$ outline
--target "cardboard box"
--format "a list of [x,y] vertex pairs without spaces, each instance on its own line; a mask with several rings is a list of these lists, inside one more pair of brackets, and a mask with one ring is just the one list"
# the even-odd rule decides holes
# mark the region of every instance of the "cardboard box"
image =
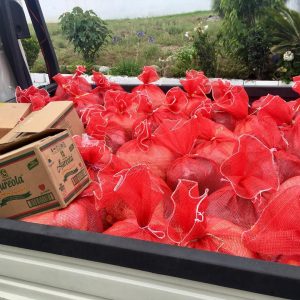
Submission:
[[0,138],[7,134],[10,131],[22,120],[30,113],[31,104],[23,103],[0,103]]
[[37,134],[28,134],[24,133],[17,138],[14,142],[0,145],[0,218],[6,218],[19,219],[32,215],[54,210],[68,206],[90,183],[90,179],[87,170],[79,152],[69,132],[60,130],[50,129]]
[[27,117],[17,126],[14,128],[0,140],[1,143],[8,143],[13,140],[22,132],[41,132],[47,129],[53,128],[58,129],[68,129],[72,136],[77,135],[82,135],[84,132],[84,128],[82,123],[75,109],[72,101],[59,101],[55,102],[51,102],[46,106],[42,110],[33,112]]

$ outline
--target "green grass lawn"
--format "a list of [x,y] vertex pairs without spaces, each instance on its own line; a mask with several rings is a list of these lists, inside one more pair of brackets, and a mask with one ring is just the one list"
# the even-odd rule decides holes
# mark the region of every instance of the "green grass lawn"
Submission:
[[[147,65],[157,65],[160,58],[165,59],[182,47],[192,43],[184,36],[187,31],[193,31],[194,27],[201,21],[205,24],[209,24],[209,30],[211,34],[215,34],[220,25],[220,21],[208,21],[207,17],[214,14],[211,12],[208,11],[204,12],[198,12],[160,17],[117,20],[111,20],[107,21],[108,26],[112,33],[112,37],[104,47],[100,51],[95,65],[114,67],[124,64],[125,67],[131,64],[140,66]],[[64,71],[66,66],[73,66],[84,63],[81,56],[75,53],[71,44],[67,42],[60,29],[59,24],[48,24],[50,34],[62,71]],[[32,70],[34,72],[44,72],[45,69],[41,53]],[[138,37],[137,32],[141,33],[142,37]]]

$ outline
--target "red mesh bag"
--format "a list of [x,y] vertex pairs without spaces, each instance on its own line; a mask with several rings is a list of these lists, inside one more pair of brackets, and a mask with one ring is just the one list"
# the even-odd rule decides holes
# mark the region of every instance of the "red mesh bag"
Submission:
[[252,105],[252,109],[254,109],[257,113],[258,119],[262,120],[267,117],[271,118],[275,121],[278,126],[291,123],[293,116],[293,112],[291,108],[287,102],[280,97],[278,96],[268,95],[264,97],[263,97],[259,100],[254,102]]
[[196,70],[190,70],[192,71],[187,71],[185,80],[181,80],[180,82],[185,90],[189,95],[198,95],[202,96],[204,94],[208,94],[211,92],[212,88],[210,81],[204,74],[204,72],[194,71]]
[[287,102],[287,103],[291,109],[293,113],[293,119],[295,119],[299,116],[300,112],[300,98],[296,99],[297,100]]
[[167,232],[169,239],[179,246],[187,246],[192,241],[196,239],[200,239],[205,236],[206,228],[206,218],[203,216],[207,207],[207,193],[201,196],[200,196],[197,182],[185,180],[180,180],[176,189],[172,195],[173,207],[173,212],[169,221]]
[[111,153],[111,152],[108,148],[103,141],[93,139],[86,135],[81,136],[83,137],[76,136],[73,138],[76,143],[79,150],[84,160],[86,165],[102,172],[106,174],[114,174],[120,171],[129,167],[129,165],[125,162]]
[[32,86],[27,89],[23,90],[18,86],[16,89],[16,101],[19,103],[30,103],[32,104],[31,109],[32,111],[36,111],[42,109],[46,104],[50,102],[50,97],[48,93],[45,89],[39,89],[33,86]]
[[254,115],[251,115],[246,118],[237,124],[235,130],[235,134],[239,136],[245,134],[254,136],[271,149],[281,150],[285,150],[287,147],[287,143],[279,129],[276,123],[273,119],[269,117],[265,117],[261,119]]
[[175,114],[182,113],[186,114],[186,109],[189,102],[189,101],[186,94],[182,89],[178,87],[174,87],[167,92],[166,96],[165,105],[169,110]]
[[212,82],[212,92],[213,98],[215,102],[215,106],[214,107],[215,111],[218,111],[230,113],[233,117],[237,119],[241,119],[245,118],[248,114],[249,98],[244,88],[237,86],[233,86],[228,82],[224,82],[221,80],[216,81]]
[[160,106],[164,103],[165,99],[165,95],[163,91],[157,86],[150,83],[157,81],[158,79],[159,81],[159,77],[155,68],[149,66],[145,66],[142,73],[137,78],[143,82],[143,84],[137,87],[132,90],[133,93],[139,93],[146,96],[153,105],[156,108]]
[[300,204],[299,206],[300,191],[299,180],[298,184],[281,190],[275,196],[264,210],[262,214],[254,226],[243,234],[243,242],[247,248],[262,255],[277,256],[289,256],[300,255],[300,227],[299,222]]
[[213,115],[213,104],[210,98],[204,97],[206,98],[201,98],[201,99],[196,108],[192,110],[191,114],[192,118],[193,116],[202,117],[206,118],[211,119]]
[[204,118],[198,118],[198,131],[197,135],[198,137],[193,153],[194,153],[202,157],[213,161],[220,165],[222,163],[232,155],[237,143],[236,137],[232,132],[222,125],[216,123],[208,119]]
[[186,80],[182,80],[180,81],[184,88],[187,93],[188,102],[185,108],[185,114],[188,116],[192,116],[196,114],[200,114],[206,117],[210,117],[212,107],[212,103],[210,99],[205,95],[211,93],[211,85],[209,79],[205,76],[203,72],[200,72],[193,70],[186,73]]
[[243,230],[239,227],[225,220],[209,216],[205,217],[208,201],[205,194],[201,198],[199,195],[197,183],[183,180],[179,184],[176,190],[172,196],[174,203],[174,211],[168,227],[168,234],[170,239],[174,241],[177,245],[209,251],[214,251],[234,255],[249,257],[254,257],[253,253],[245,248],[242,244],[241,237]]
[[291,187],[298,186],[300,185],[300,176],[296,176],[291,178],[290,178],[284,182],[283,182],[279,188],[278,192],[281,192]]
[[165,223],[163,212],[155,214],[156,208],[160,209],[159,205],[164,200],[165,196],[162,190],[155,180],[152,180],[152,176],[146,166],[140,165],[119,173],[120,179],[114,190],[117,195],[127,204],[134,213],[135,217],[127,220],[115,223],[112,227],[105,231],[106,234],[145,240],[149,241],[166,242]]
[[244,199],[236,195],[236,194],[232,187],[227,185],[211,194],[208,198],[208,207],[206,213],[209,216],[217,217],[228,221],[240,227],[245,229],[249,229],[256,222],[258,218],[255,207],[252,202],[247,199]]
[[278,151],[274,153],[275,157],[275,160],[278,167],[280,183],[284,182],[290,178],[300,175],[300,159],[296,156],[289,153],[285,151]]
[[96,205],[96,209],[101,213],[104,230],[106,230],[116,223],[120,221],[124,221],[125,220],[134,218],[134,213],[124,200],[115,192],[115,188],[119,181],[119,177],[115,176],[112,174],[103,174],[99,172],[97,177],[101,188],[102,194],[102,198],[97,198]]
[[[97,210],[101,212],[105,230],[112,226],[116,222],[134,218],[134,213],[125,200],[119,194],[115,192],[115,188],[119,181],[119,176],[117,175],[110,174],[99,172],[97,178],[100,185],[101,189],[101,196],[95,197],[96,201],[96,206]],[[170,202],[170,198],[171,192],[169,188],[164,181],[157,177],[151,175],[151,181],[157,186],[158,186],[163,196],[162,205],[164,205],[155,211],[160,214],[160,216],[164,215],[166,219],[169,217],[171,212],[172,206]],[[128,168],[123,168],[124,172],[127,172]],[[100,193],[97,193],[98,196]]]
[[89,117],[86,128],[86,133],[92,137],[99,140],[105,141],[106,144],[111,150],[114,153],[125,143],[130,140],[130,136],[128,132],[118,124],[108,118],[104,118],[101,114],[96,113],[92,113]]
[[157,129],[154,134],[159,144],[164,146],[170,150],[178,157],[191,153],[197,137],[198,124],[195,118],[188,120],[165,120]]
[[231,131],[234,131],[237,121],[230,113],[214,111],[214,109],[211,113],[211,119],[215,122],[224,126]]
[[69,96],[68,98],[69,100],[74,102],[74,104],[78,111],[79,111],[89,105],[94,105],[101,104],[101,100],[98,95],[94,94],[91,92],[87,92],[83,90],[81,90],[79,86],[75,81],[70,81],[65,88],[66,91]]
[[299,154],[300,144],[300,117],[298,117],[294,120],[294,124],[291,126],[282,129],[284,137],[287,143],[287,152],[292,154],[300,158],[300,152]]
[[112,226],[115,223],[129,218],[133,218],[134,214],[132,211],[119,195],[115,193],[114,189],[117,184],[119,179],[112,174],[103,174],[99,171],[97,178],[102,192],[101,197],[96,198],[96,209],[100,212],[103,224],[105,230]]
[[83,93],[88,93],[92,91],[92,87],[91,84],[83,77],[79,75],[82,75],[84,71],[85,73],[85,68],[81,66],[79,66],[75,72],[74,76],[70,75],[66,76],[61,74],[58,74],[53,77],[58,86],[55,93],[54,97],[51,98],[51,101],[59,101],[68,100],[71,95],[69,93],[69,85],[76,85],[80,91],[85,92]]
[[198,184],[196,182],[181,180],[172,196],[174,207],[173,213],[170,219],[167,232],[170,239],[177,245],[204,250],[224,253],[234,255],[248,257],[254,257],[253,253],[244,247],[241,240],[243,229],[226,220],[210,216],[206,216],[206,213],[209,202],[208,203],[207,193],[200,197],[199,196]]
[[129,134],[131,134],[133,126],[135,122],[137,117],[136,106],[133,99],[132,95],[125,92],[119,91],[107,91],[105,95],[105,99],[104,99],[106,111],[102,114],[105,119],[109,119],[109,121],[114,123],[125,129]]
[[196,182],[198,183],[199,189],[200,194],[204,194],[207,189],[212,193],[222,187],[226,183],[222,179],[222,177],[219,170],[219,166],[214,162],[210,160],[200,157],[196,155],[189,155],[178,159],[172,163],[167,172],[167,183],[174,191],[180,179],[183,179]]
[[93,203],[94,199],[92,198],[81,198],[73,201],[68,207],[61,210],[50,212],[45,213],[37,216],[33,216],[23,219],[23,221],[33,223],[58,227],[62,227],[70,229],[86,231],[102,232],[103,228],[101,220],[99,215],[95,208]]
[[147,120],[145,120],[137,127],[134,134],[137,138],[124,144],[117,152],[117,156],[133,166],[140,164],[146,164],[149,168],[153,174],[159,177],[165,178],[167,169],[171,163],[174,159],[174,155],[171,150],[160,144],[155,136],[151,135],[150,129]]
[[300,266],[300,255],[296,255],[292,256],[281,256],[279,260],[278,258],[278,262],[284,264],[288,264],[294,266],[298,266],[296,267]]
[[[92,73],[93,74],[91,78],[94,83],[95,83],[98,88],[104,92],[111,89],[111,84],[104,74],[100,72],[97,72],[93,70]],[[121,88],[120,90],[122,90]]]
[[102,233],[104,229],[101,217],[101,214],[96,210],[95,203],[95,193],[93,193],[90,197],[86,197],[88,196],[82,198],[78,197],[77,202],[78,200],[78,204],[82,206],[86,211],[87,217],[87,231],[94,232]]
[[154,111],[152,103],[149,101],[148,97],[142,94],[138,93],[131,93],[130,95],[135,111],[136,112],[138,113],[138,117],[142,117],[153,114],[153,110]]
[[277,171],[277,167],[275,164],[273,154],[268,148],[255,137],[248,135],[244,135],[239,138],[239,143],[237,151],[235,154],[222,164],[221,168],[221,172],[230,182],[237,195],[246,199],[252,199],[258,196],[265,191],[273,190],[277,190],[279,185],[279,180]]
[[80,110],[79,113],[82,123],[86,126],[92,115],[99,115],[101,116],[104,111],[105,113],[105,109],[103,105],[98,104],[96,105],[88,105]]
[[117,90],[121,91],[125,91],[124,90],[119,84],[115,83],[109,81],[103,73],[99,72],[93,71],[92,79],[93,81],[100,90],[104,92],[108,90],[113,90],[117,91]]
[[238,256],[248,258],[257,258],[257,255],[245,247],[242,242],[242,236],[244,229],[226,220],[210,216],[207,216],[206,219],[207,233],[202,239],[191,241],[188,246],[191,248],[208,251],[212,251],[230,255]]
[[133,94],[134,96],[133,100],[137,105],[138,118],[132,128],[136,128],[142,121],[147,120],[148,124],[152,134],[165,120],[172,120],[187,119],[186,115],[181,112],[173,113],[168,107],[164,105],[158,108],[154,109],[152,105],[146,96],[139,94]]
[[293,78],[294,84],[293,88],[299,95],[300,93],[300,76],[296,76]]

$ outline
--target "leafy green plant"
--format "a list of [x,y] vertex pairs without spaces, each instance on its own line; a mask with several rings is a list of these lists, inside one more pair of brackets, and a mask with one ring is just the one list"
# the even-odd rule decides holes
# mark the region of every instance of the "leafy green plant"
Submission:
[[47,73],[47,69],[45,63],[46,62],[42,59],[38,59],[34,64],[32,68],[31,67],[31,72],[36,73]]
[[110,74],[113,75],[133,76],[137,76],[141,73],[142,67],[141,65],[134,60],[128,59],[124,59],[111,69]]
[[223,0],[213,0],[212,8],[214,12],[216,12],[220,17],[224,17],[224,12],[221,6],[221,1]]
[[28,64],[30,69],[32,68],[34,64],[38,57],[40,51],[40,47],[38,42],[36,38],[34,37],[29,37],[31,38],[24,39],[22,40],[22,44],[25,52]]
[[161,59],[159,60],[161,72],[163,76],[168,77],[175,77],[177,78],[184,77],[187,70],[195,69],[199,69],[196,58],[196,54],[195,50],[193,46],[185,46],[176,51],[176,52],[165,59]]
[[269,58],[271,53],[270,48],[271,47],[270,38],[267,32],[260,26],[256,25],[248,31],[248,33],[244,40],[244,44],[247,51],[241,51],[241,55],[242,59],[246,64],[248,68],[248,78],[261,79],[268,77],[268,72],[271,68]]
[[286,9],[279,11],[273,11],[270,16],[270,20],[271,24],[270,28],[272,31],[272,42],[273,46],[272,51],[274,52],[278,52],[282,53],[287,51],[292,50],[296,52],[300,52],[300,15],[298,12]]
[[275,76],[285,81],[290,81],[292,77],[300,74],[300,15],[298,12],[286,9],[284,9],[279,12],[270,12],[268,18],[267,17],[270,33],[271,31],[272,52],[275,54],[279,54],[281,58],[279,62],[279,66],[275,74]]
[[71,12],[67,12],[63,14],[59,17],[60,21],[60,25],[63,33],[65,35],[69,42],[73,43],[75,51],[81,54],[86,62],[90,63],[94,62],[97,53],[101,47],[105,44],[106,40],[109,35],[109,31],[105,22],[96,15],[92,10],[84,11],[79,7],[75,7]]
[[202,26],[202,23],[195,28],[194,40],[194,44],[195,53],[197,58],[198,64],[201,70],[204,71],[207,76],[214,77],[216,74],[216,62],[217,58],[216,53],[216,44],[215,40],[211,39],[211,37],[208,33],[207,28],[208,30],[208,26]]
[[223,24],[221,32],[221,45],[226,51],[229,57],[241,60],[241,63],[248,68],[248,77],[255,79],[260,79],[269,78],[272,71],[269,59],[271,43],[270,42],[270,34],[266,34],[265,15],[271,10],[277,10],[283,8],[286,1],[282,0],[251,0],[247,1],[237,0],[220,0],[220,7],[224,14]]

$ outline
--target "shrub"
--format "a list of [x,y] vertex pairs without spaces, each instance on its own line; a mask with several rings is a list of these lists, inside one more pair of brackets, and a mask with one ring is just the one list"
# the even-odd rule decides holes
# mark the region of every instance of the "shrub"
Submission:
[[300,14],[295,11],[291,11],[287,9],[283,9],[278,14],[278,11],[270,12],[267,20],[271,34],[272,49],[272,53],[280,57],[277,70],[275,76],[285,81],[290,81],[292,77],[300,74]]
[[237,57],[248,69],[249,77],[256,79],[260,79],[269,78],[272,71],[272,69],[269,63],[270,47],[270,34],[266,34],[265,16],[268,11],[282,8],[285,4],[285,0],[251,0],[247,1],[225,0],[220,0],[220,6],[224,15],[224,19],[221,32],[222,40],[221,46],[227,51],[229,57]]
[[214,0],[212,6],[213,11],[217,13],[220,17],[224,17],[224,12],[221,6],[221,1],[223,0]]
[[31,70],[31,72],[36,73],[47,73],[47,69],[45,63],[43,59],[38,59],[34,64]]
[[25,52],[28,64],[30,69],[32,68],[38,57],[40,51],[40,47],[38,42],[36,38],[34,37],[29,37],[31,38],[24,39],[22,40],[22,44]]
[[204,27],[200,24],[199,26],[195,28],[194,42],[194,46],[198,64],[201,70],[205,72],[207,76],[214,77],[215,77],[216,73],[216,61],[217,57],[216,52],[216,42],[213,40],[211,38],[207,31],[208,26],[204,26]]
[[75,7],[71,12],[66,12],[60,16],[60,23],[63,34],[65,35],[69,42],[73,43],[75,51],[83,55],[84,60],[91,63],[95,61],[96,54],[106,41],[106,40],[109,35],[109,31],[105,22],[96,15],[92,10],[84,11],[79,7]]
[[270,48],[271,47],[270,38],[267,32],[261,27],[257,25],[249,30],[244,42],[245,47],[248,51],[242,51],[241,56],[243,60],[246,64],[248,68],[248,78],[262,79],[268,77],[268,73],[270,69],[270,63],[269,58],[271,53]]
[[160,67],[162,75],[166,77],[175,77],[177,78],[184,77],[187,70],[195,69],[199,69],[196,60],[196,56],[195,49],[191,46],[187,46],[182,48],[181,48],[176,52],[165,59],[161,59],[159,60],[160,64]]
[[141,69],[142,69],[141,65],[134,60],[126,59],[120,62],[114,67],[111,69],[110,74],[113,75],[133,76],[137,76],[141,73]]

